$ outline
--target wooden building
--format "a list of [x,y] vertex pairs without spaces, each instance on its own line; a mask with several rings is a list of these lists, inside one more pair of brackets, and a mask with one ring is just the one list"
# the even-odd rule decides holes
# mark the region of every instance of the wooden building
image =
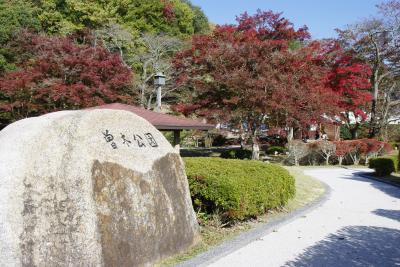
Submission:
[[215,128],[215,125],[205,123],[195,120],[171,115],[152,111],[137,106],[129,105],[118,103],[113,103],[95,107],[97,109],[106,109],[123,110],[131,112],[145,119],[151,123],[154,127],[161,131],[172,131],[174,134],[174,140],[173,145],[175,146],[180,144],[180,134],[182,130],[194,130],[207,131]]

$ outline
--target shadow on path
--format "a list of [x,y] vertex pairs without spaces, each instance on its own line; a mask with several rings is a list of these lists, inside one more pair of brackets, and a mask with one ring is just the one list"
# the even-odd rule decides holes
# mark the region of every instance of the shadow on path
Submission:
[[371,184],[371,186],[375,188],[392,197],[400,199],[400,188],[383,182],[362,177],[362,176],[359,175],[371,175],[371,173],[361,172],[355,172],[351,175],[344,175],[339,178],[346,179],[350,179],[359,181],[363,182],[367,182]]
[[[393,220],[398,221],[400,222],[400,210],[393,210],[381,209],[377,209],[372,212],[372,213],[376,214],[376,215],[388,218]],[[400,245],[400,241],[399,239],[399,243]]]
[[331,234],[325,239],[306,249],[304,253],[295,258],[293,261],[287,262],[284,266],[345,266],[400,266],[400,230],[388,228],[363,226],[349,226],[341,229],[338,232]]

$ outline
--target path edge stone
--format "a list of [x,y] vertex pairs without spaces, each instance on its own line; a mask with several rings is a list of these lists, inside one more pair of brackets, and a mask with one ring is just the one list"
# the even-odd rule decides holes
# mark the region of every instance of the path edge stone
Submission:
[[317,180],[324,186],[324,193],[316,199],[302,207],[287,214],[282,217],[263,224],[253,229],[242,233],[230,240],[228,240],[217,246],[190,259],[175,265],[178,267],[205,266],[209,265],[228,255],[254,241],[295,220],[307,214],[325,203],[330,197],[332,189],[324,182]]

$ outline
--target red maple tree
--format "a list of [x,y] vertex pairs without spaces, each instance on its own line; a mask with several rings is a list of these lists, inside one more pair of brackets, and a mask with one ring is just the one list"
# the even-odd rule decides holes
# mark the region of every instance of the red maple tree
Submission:
[[294,40],[303,41],[310,38],[310,35],[308,31],[308,27],[304,26],[296,30],[291,22],[287,18],[282,17],[282,13],[275,13],[271,10],[265,11],[258,9],[256,13],[251,16],[246,12],[236,18],[238,24],[236,28],[238,32],[245,32],[249,33],[256,34],[257,38],[261,40],[283,40],[287,41],[289,40],[293,41]]
[[366,155],[366,154],[368,151],[368,145],[360,140],[347,140],[349,141],[344,141],[350,143],[351,150],[349,153],[349,155],[352,160],[354,165],[358,165],[360,161],[362,156]]
[[284,57],[284,61],[281,67],[277,66],[279,73],[278,79],[279,87],[277,87],[271,100],[273,106],[270,113],[271,117],[276,122],[270,122],[270,124],[274,123],[277,127],[279,122],[281,127],[292,127],[301,130],[305,130],[311,124],[316,124],[325,121],[323,116],[335,116],[340,110],[338,104],[341,98],[337,93],[329,88],[326,83],[328,78],[329,67],[321,63],[320,55],[322,47],[320,42],[315,41],[293,51],[287,50],[280,52]]
[[[194,112],[214,120],[235,122],[239,125],[244,125],[253,138],[253,149],[257,149],[256,131],[263,122],[275,127],[294,127],[301,128],[320,120],[322,114],[337,114],[338,94],[326,87],[327,81],[327,69],[320,61],[321,47],[318,42],[302,43],[309,35],[306,27],[295,30],[292,24],[278,14],[258,11],[254,16],[243,15],[238,18],[238,25],[217,26],[212,35],[198,35],[193,37],[192,47],[181,52],[175,57],[175,66],[178,73],[182,73],[177,81],[193,89],[192,99],[185,103],[178,106],[179,110],[187,113]],[[294,43],[298,43],[299,47],[295,49],[291,48]]]
[[134,101],[131,88],[133,79],[133,75],[130,69],[125,66],[118,55],[111,54],[104,47],[85,44],[77,44],[67,37],[48,37],[32,34],[26,32],[14,43],[18,45],[17,49],[26,56],[21,57],[21,61],[17,70],[6,73],[0,80],[0,110],[2,114],[2,122],[6,123],[27,117],[43,114],[48,112],[66,109],[77,109],[94,106],[116,101],[130,103]]
[[321,58],[322,64],[329,66],[329,70],[327,73],[327,82],[326,86],[341,97],[338,103],[341,113],[341,118],[343,119],[350,131],[353,139],[357,138],[357,131],[361,123],[367,119],[367,115],[366,111],[369,107],[372,100],[372,94],[370,93],[371,85],[370,81],[371,69],[369,65],[361,61],[349,51],[345,51],[337,42],[331,41],[324,44],[323,54]]

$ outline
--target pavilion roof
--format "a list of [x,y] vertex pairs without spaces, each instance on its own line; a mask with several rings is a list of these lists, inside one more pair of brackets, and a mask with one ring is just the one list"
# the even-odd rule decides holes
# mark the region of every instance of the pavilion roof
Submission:
[[195,120],[171,115],[152,111],[136,106],[116,103],[99,106],[93,108],[98,109],[110,109],[123,110],[131,112],[147,120],[148,121],[159,130],[209,130],[215,128],[215,125],[205,123]]

